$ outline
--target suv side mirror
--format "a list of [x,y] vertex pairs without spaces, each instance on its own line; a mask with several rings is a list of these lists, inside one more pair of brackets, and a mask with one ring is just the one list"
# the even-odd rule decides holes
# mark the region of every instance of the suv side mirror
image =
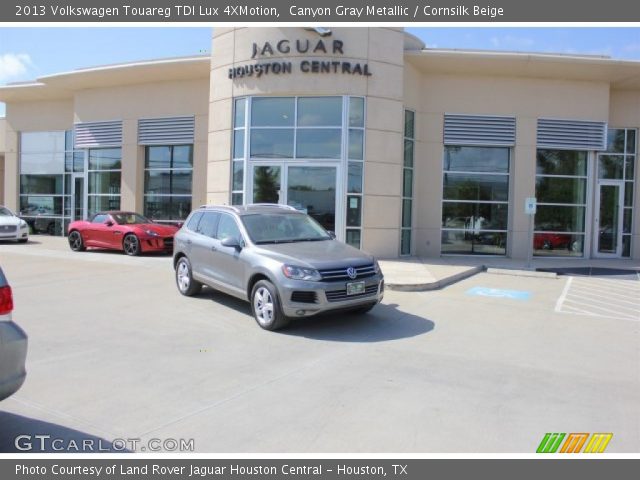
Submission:
[[227,237],[225,237],[221,242],[222,246],[228,247],[232,247],[239,251],[242,249],[239,239],[235,237],[231,236]]
[[336,237],[336,235],[334,231],[329,230],[328,233],[331,239],[335,239]]

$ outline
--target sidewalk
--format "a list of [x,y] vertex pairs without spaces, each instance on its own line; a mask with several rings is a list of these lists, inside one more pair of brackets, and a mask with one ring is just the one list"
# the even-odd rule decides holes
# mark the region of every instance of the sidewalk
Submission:
[[[410,291],[424,291],[442,288],[483,271],[491,273],[522,276],[555,277],[555,273],[537,272],[536,269],[553,268],[572,268],[589,267],[634,270],[640,273],[640,261],[625,259],[534,258],[531,269],[527,269],[526,261],[500,257],[447,256],[430,258],[412,257],[397,259],[378,259],[385,277],[385,286],[391,290]],[[18,251],[30,254],[56,256],[62,258],[80,258],[90,261],[108,261],[121,264],[158,265],[162,263],[164,256],[143,256],[136,259],[116,254],[105,257],[79,256],[70,252],[66,238],[41,235],[31,235],[29,245],[20,245],[9,242],[0,242],[0,256]]]
[[474,275],[485,270],[490,273],[523,276],[555,277],[555,273],[539,272],[535,269],[593,267],[600,268],[630,270],[634,270],[640,273],[640,261],[627,259],[591,259],[569,258],[534,258],[531,268],[527,268],[526,261],[501,257],[492,257],[449,256],[437,258],[429,258],[411,257],[404,259],[396,259],[378,260],[385,277],[385,286],[392,290],[411,291],[422,291],[438,289]]

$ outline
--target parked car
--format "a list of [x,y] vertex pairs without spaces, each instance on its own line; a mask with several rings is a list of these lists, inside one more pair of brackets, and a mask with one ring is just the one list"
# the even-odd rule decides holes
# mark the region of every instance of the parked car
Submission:
[[27,350],[27,336],[23,330],[16,324],[12,320],[13,302],[12,291],[1,268],[0,269],[0,400],[4,399],[16,392],[22,385],[26,377],[26,372],[25,365]]
[[73,221],[68,228],[68,239],[70,247],[73,251],[82,251],[90,247],[106,249],[120,250],[129,255],[136,255],[149,252],[162,252],[171,253],[173,248],[173,237],[178,230],[177,226],[156,223],[137,213],[121,211],[96,212],[88,221]]
[[326,311],[349,310],[365,313],[383,299],[384,279],[378,263],[374,257],[337,240],[310,216],[289,206],[261,204],[238,207],[220,206],[205,206],[193,211],[175,237],[174,264],[177,287],[181,294],[191,296],[199,292],[203,284],[250,302],[253,315],[260,327],[267,330],[274,330],[284,327],[292,318],[307,317]]
[[26,243],[28,240],[29,230],[28,223],[17,216],[9,209],[3,206],[0,206],[0,240],[15,240],[20,243]]

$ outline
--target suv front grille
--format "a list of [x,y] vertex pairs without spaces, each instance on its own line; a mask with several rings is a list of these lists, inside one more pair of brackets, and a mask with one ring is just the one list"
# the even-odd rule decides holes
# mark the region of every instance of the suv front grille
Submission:
[[291,301],[299,303],[317,303],[317,297],[316,292],[312,291],[294,291],[291,295]]
[[7,225],[3,226],[0,226],[0,233],[5,233],[16,232],[17,230],[17,226],[13,225]]
[[355,295],[347,295],[346,289],[330,291],[325,292],[326,297],[329,302],[333,302],[345,300],[354,298],[358,298],[367,296],[374,295],[378,292],[378,284],[373,284],[365,287],[365,292]]
[[373,264],[355,267],[356,273],[357,274],[355,278],[351,278],[347,273],[349,267],[345,267],[334,269],[329,269],[319,270],[320,276],[321,274],[323,280],[333,281],[346,280],[352,280],[369,277],[375,275],[375,268]]

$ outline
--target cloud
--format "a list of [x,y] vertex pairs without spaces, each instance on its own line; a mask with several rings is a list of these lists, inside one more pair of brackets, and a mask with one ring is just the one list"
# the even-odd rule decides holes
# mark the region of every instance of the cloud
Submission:
[[631,43],[626,45],[621,49],[625,52],[632,53],[636,53],[640,52],[640,43]]
[[4,83],[14,78],[24,75],[33,64],[29,55],[20,53],[19,54],[11,53],[7,53],[5,54],[0,54],[0,83]]

